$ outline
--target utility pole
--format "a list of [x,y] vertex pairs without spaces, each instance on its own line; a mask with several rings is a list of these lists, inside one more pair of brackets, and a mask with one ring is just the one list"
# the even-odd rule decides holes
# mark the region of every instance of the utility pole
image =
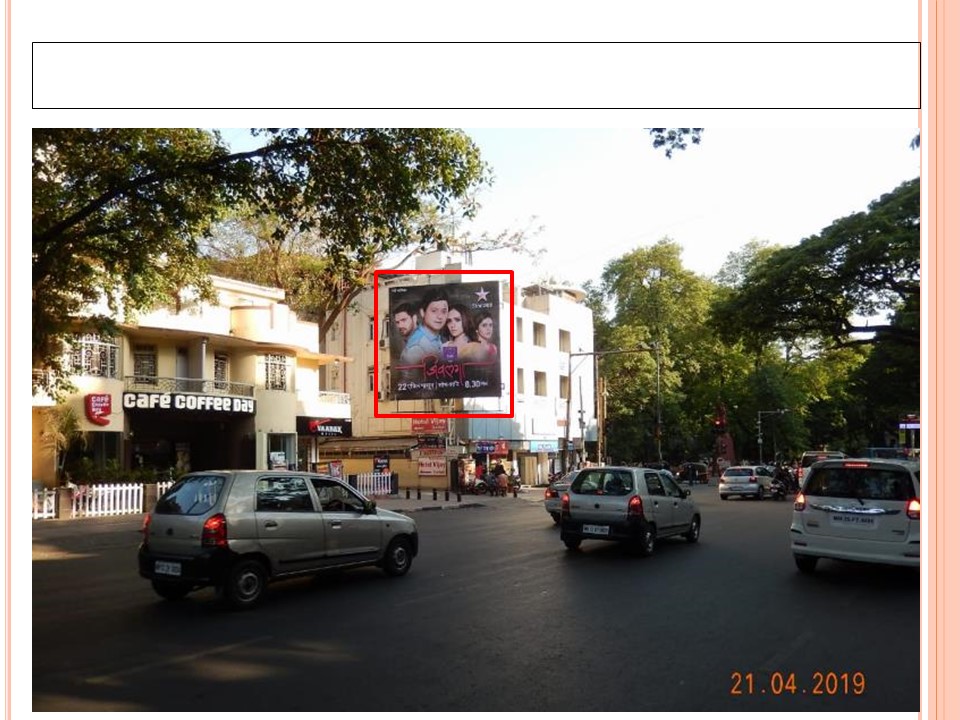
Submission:
[[762,410],[758,411],[756,425],[757,429],[758,457],[758,464],[763,465],[763,442],[762,419],[764,415],[782,415],[790,410],[786,408],[782,408],[775,410]]

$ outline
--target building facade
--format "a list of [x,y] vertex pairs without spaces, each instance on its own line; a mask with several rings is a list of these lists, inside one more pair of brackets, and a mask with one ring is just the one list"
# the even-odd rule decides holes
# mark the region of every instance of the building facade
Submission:
[[[509,283],[503,282],[503,275],[491,275],[489,279],[500,282],[501,396],[447,400],[399,400],[391,395],[390,338],[394,330],[388,310],[388,289],[394,282],[420,285],[484,281],[484,274],[415,275],[418,271],[474,269],[439,252],[420,257],[410,275],[388,276],[377,290],[379,317],[375,317],[373,288],[362,294],[336,322],[325,339],[326,351],[354,358],[349,367],[326,366],[326,386],[348,393],[352,399],[353,438],[328,440],[320,449],[321,456],[344,463],[349,472],[368,472],[387,466],[400,474],[400,486],[455,489],[461,479],[499,460],[529,484],[542,483],[561,467],[564,442],[570,449],[567,465],[583,460],[585,444],[596,438],[596,426],[592,312],[583,304],[584,292],[562,286],[536,285],[513,289],[512,304]],[[513,416],[508,418],[431,418],[437,414],[508,414],[513,393]],[[405,418],[375,417],[379,414],[411,414],[425,417]],[[512,329],[513,353],[507,351]]]
[[51,398],[35,395],[33,406],[33,483],[48,486],[56,484],[58,460],[65,470],[92,476],[77,480],[93,480],[108,467],[176,474],[186,471],[219,468],[313,467],[317,461],[317,444],[327,437],[351,435],[351,414],[348,394],[321,390],[321,367],[348,364],[347,359],[320,352],[318,324],[299,320],[284,302],[285,291],[213,276],[218,303],[186,299],[177,307],[161,308],[120,322],[117,336],[75,335],[66,351],[75,391],[62,400],[78,416],[80,435],[63,458],[49,443]]

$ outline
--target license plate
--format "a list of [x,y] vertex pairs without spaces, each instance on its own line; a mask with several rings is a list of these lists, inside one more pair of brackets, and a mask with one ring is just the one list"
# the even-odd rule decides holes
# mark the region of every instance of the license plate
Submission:
[[586,524],[582,526],[582,531],[584,534],[601,535],[609,535],[609,526],[597,525],[588,525]]
[[177,562],[155,561],[155,573],[159,575],[180,576],[181,574],[181,564]]
[[839,527],[844,527],[870,529],[876,528],[876,519],[872,516],[852,514],[834,514],[831,518],[831,525]]

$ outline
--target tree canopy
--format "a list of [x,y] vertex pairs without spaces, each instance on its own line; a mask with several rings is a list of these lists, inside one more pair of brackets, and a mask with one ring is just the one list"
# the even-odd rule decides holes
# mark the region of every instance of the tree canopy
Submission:
[[[426,202],[442,212],[456,200],[461,213],[471,214],[470,192],[488,180],[488,170],[473,142],[462,131],[445,129],[254,129],[260,148],[232,153],[218,133],[195,129],[90,129],[35,129],[33,136],[33,367],[53,371],[53,385],[61,372],[62,340],[82,322],[90,328],[108,329],[113,311],[135,311],[164,298],[174,298],[186,285],[205,289],[206,268],[198,244],[230,208],[245,207],[253,216],[269,218],[271,237],[282,239],[295,232],[323,238],[324,263],[331,268],[366,260],[379,252],[416,243],[429,246],[443,236],[438,222],[408,223]],[[106,298],[112,312],[79,319],[84,309]]]
[[819,233],[800,242],[797,246],[780,249],[748,269],[739,287],[714,309],[714,324],[728,337],[751,338],[761,341],[779,340],[789,342],[802,338],[814,339],[834,347],[889,342],[920,348],[919,313],[910,310],[919,308],[920,286],[920,180],[915,178],[871,203],[867,210],[837,220]]

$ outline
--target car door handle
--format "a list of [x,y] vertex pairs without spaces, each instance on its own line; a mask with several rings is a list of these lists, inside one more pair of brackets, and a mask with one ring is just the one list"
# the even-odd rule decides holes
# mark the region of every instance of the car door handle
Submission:
[[342,524],[341,521],[332,521],[330,525],[332,529],[336,529],[341,528]]
[[264,524],[265,529],[266,528],[274,528],[278,527],[278,523],[275,521],[271,520],[267,520]]

